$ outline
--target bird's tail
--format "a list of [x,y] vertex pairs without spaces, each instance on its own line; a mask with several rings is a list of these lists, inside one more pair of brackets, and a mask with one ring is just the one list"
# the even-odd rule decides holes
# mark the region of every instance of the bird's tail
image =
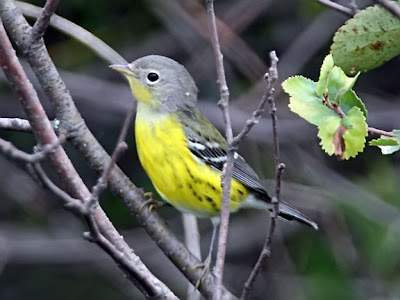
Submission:
[[305,215],[293,207],[286,203],[282,201],[280,201],[279,206],[279,216],[284,218],[288,220],[295,220],[301,223],[308,225],[312,227],[316,230],[320,229],[319,228],[317,224]]
[[[279,216],[288,220],[294,220],[312,227],[316,230],[318,230],[318,225],[308,217],[295,208],[288,204],[280,200],[279,205]],[[267,193],[256,196],[251,196],[244,201],[240,206],[243,207],[253,208],[272,211],[271,199]]]

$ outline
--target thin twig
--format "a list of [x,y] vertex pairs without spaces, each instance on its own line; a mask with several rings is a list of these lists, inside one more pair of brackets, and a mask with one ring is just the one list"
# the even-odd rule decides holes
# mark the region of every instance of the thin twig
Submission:
[[67,135],[64,131],[55,143],[51,144],[47,144],[40,147],[38,151],[32,154],[27,153],[16,148],[12,143],[7,141],[0,138],[0,151],[11,158],[14,159],[23,161],[27,163],[33,163],[38,162],[46,158],[49,154],[54,152],[57,148],[59,146],[66,140]]
[[256,110],[252,113],[252,118],[247,120],[246,124],[242,130],[233,140],[233,143],[236,147],[240,141],[247,135],[253,126],[259,122],[260,118],[264,111],[264,107],[267,101],[271,96],[274,92],[273,86],[277,78],[277,65],[278,59],[276,55],[275,51],[271,51],[270,56],[271,62],[271,66],[268,73],[263,76],[267,82],[267,84],[264,93],[260,102]]
[[395,16],[400,19],[400,10],[399,6],[396,5],[395,2],[386,0],[373,0],[377,3],[381,5],[387,10]]
[[[254,267],[249,277],[245,283],[240,299],[243,300],[247,299],[254,284],[254,283],[262,268],[266,259],[270,257],[271,254],[272,238],[274,234],[276,226],[276,221],[278,217],[279,213],[279,202],[278,197],[272,197],[271,202],[273,206],[273,211],[271,215],[269,230],[266,236],[264,244],[262,250]],[[286,166],[282,163],[278,169],[276,180],[277,186],[280,185],[281,180],[281,176],[285,167]]]
[[276,107],[273,94],[274,94],[274,90],[273,86],[278,78],[277,64],[278,59],[274,50],[270,52],[271,65],[268,73],[265,74],[266,86],[261,102],[268,100],[269,105],[273,131],[274,158],[276,171],[276,176],[275,197],[272,197],[271,201],[272,205],[272,211],[270,224],[270,228],[265,240],[264,245],[256,264],[251,273],[244,286],[241,297],[243,300],[247,298],[261,269],[266,258],[270,256],[271,252],[272,238],[275,231],[276,224],[276,220],[279,214],[279,206],[281,182],[281,178],[285,165],[280,162],[280,153],[277,129],[277,124]]
[[232,146],[233,136],[229,111],[229,90],[227,86],[223,61],[223,56],[221,52],[214,10],[214,0],[206,0],[206,6],[209,19],[209,23],[211,35],[211,42],[216,60],[218,81],[220,89],[220,94],[221,98],[218,104],[222,111],[225,124],[225,134],[228,147],[227,152],[227,159],[221,175],[221,185],[223,189],[222,206],[221,205],[220,222],[218,244],[216,263],[214,274],[216,278],[216,283],[213,299],[217,300],[221,299],[223,280],[223,274],[226,250],[226,245],[228,232],[230,211],[231,183],[234,161],[234,156],[235,150]]
[[395,134],[392,132],[390,132],[378,129],[372,127],[368,127],[368,131],[372,134],[383,135],[385,136],[399,138],[399,135]]
[[346,117],[346,115],[340,106],[337,104],[336,103],[334,104],[330,101],[327,93],[324,94],[323,104],[327,106],[329,108],[335,112],[342,118]]
[[98,201],[98,198],[101,192],[106,188],[108,179],[111,173],[112,169],[116,163],[117,160],[122,151],[124,151],[127,147],[127,143],[126,145],[125,140],[127,133],[128,129],[134,115],[135,110],[133,106],[128,112],[125,118],[122,129],[118,138],[117,143],[112,155],[109,163],[95,185],[92,190],[91,199],[88,203],[88,207],[92,207],[94,203]]
[[30,35],[32,40],[35,40],[43,37],[48,26],[50,22],[50,20],[56,9],[60,0],[47,0],[45,5],[42,10],[40,17],[37,19],[31,30],[31,31]]
[[[324,100],[324,104],[329,108],[334,111],[342,118],[346,117],[346,115],[342,109],[337,105],[333,105],[327,98]],[[378,129],[371,127],[369,127],[367,128],[368,132],[369,132],[373,134],[382,135],[390,137],[399,137],[398,135],[391,132],[383,131],[385,130]]]
[[328,0],[316,0],[319,2],[324,5],[337,11],[347,15],[349,16],[353,16],[353,10],[350,8],[345,7],[335,2]]
[[78,199],[73,198],[67,193],[54,184],[47,175],[42,168],[39,162],[35,162],[37,163],[32,164],[33,170],[44,187],[50,191],[62,201],[64,207],[68,209],[81,215],[85,215],[87,212],[85,205]]

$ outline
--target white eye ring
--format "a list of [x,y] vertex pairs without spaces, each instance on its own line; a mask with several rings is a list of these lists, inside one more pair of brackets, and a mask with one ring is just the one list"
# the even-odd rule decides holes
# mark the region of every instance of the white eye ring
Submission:
[[160,76],[159,72],[154,70],[150,70],[147,74],[146,77],[146,81],[148,85],[153,85],[159,82],[160,80]]

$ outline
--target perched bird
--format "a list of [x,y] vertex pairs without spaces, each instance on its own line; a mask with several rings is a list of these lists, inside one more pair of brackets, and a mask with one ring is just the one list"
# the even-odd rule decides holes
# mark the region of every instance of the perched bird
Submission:
[[[212,242],[215,236],[215,228],[218,223],[222,201],[221,172],[226,161],[227,147],[225,139],[197,108],[197,96],[198,90],[192,77],[183,66],[170,58],[154,55],[150,55],[138,59],[128,65],[110,65],[111,68],[123,74],[127,78],[133,94],[138,101],[135,128],[135,132],[138,155],[141,163],[151,180],[155,188],[163,199],[181,211],[190,213],[200,217],[208,217],[213,221],[214,229]],[[272,207],[270,197],[265,189],[261,184],[257,175],[253,170],[239,154],[235,153],[232,177],[231,198],[231,212],[243,207],[251,207],[271,211]],[[280,200],[279,208],[281,217],[290,220],[295,220],[317,229],[318,225],[296,209]]]

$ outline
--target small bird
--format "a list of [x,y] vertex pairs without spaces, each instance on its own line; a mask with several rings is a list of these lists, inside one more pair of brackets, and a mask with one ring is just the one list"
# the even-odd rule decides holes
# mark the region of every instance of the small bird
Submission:
[[[226,161],[227,149],[227,143],[223,136],[197,108],[197,98],[198,90],[192,77],[182,65],[172,59],[156,55],[150,55],[138,59],[127,65],[110,65],[111,68],[121,73],[127,78],[134,97],[138,101],[135,125],[135,133],[138,155],[141,163],[157,191],[163,199],[181,211],[190,213],[198,217],[210,217],[214,226],[213,236],[209,254],[210,257],[219,217],[222,201],[221,172]],[[231,211],[236,211],[240,208],[247,207],[262,209],[272,211],[271,199],[266,190],[261,184],[257,175],[240,154],[235,153],[231,189]],[[279,216],[289,220],[295,220],[317,229],[318,225],[296,209],[280,200],[279,209]]]

